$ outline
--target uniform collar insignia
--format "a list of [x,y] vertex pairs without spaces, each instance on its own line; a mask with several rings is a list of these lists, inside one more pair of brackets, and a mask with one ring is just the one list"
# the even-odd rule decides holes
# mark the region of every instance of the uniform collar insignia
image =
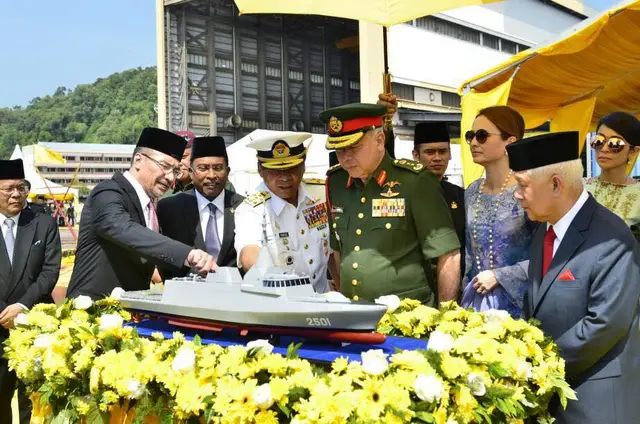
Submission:
[[353,183],[353,180],[351,176],[348,177],[346,188],[350,188]]
[[377,182],[380,187],[383,187],[386,181],[387,177],[387,173],[384,169],[382,170],[381,170],[376,179]]

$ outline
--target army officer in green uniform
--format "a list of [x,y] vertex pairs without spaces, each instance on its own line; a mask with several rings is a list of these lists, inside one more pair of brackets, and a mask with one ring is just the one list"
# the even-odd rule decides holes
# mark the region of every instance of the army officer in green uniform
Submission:
[[[330,212],[331,246],[340,264],[339,286],[342,293],[352,299],[374,301],[378,296],[394,294],[400,297],[414,298],[429,306],[457,298],[460,284],[460,246],[447,204],[444,199],[437,179],[420,162],[393,159],[385,150],[385,136],[381,128],[385,107],[371,104],[351,104],[326,110],[320,114],[320,120],[328,124],[329,132],[326,148],[335,150],[339,164],[329,169],[326,183],[328,208]],[[437,276],[433,275],[431,260],[437,261]]]

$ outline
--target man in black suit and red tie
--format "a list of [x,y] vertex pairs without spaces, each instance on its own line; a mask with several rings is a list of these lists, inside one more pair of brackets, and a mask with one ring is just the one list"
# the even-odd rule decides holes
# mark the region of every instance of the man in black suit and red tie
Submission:
[[[225,142],[222,137],[198,137],[193,140],[189,172],[194,188],[159,201],[158,213],[159,221],[165,235],[186,244],[206,251],[215,258],[218,266],[236,266],[237,254],[234,248],[235,227],[234,220],[235,208],[244,201],[244,197],[225,188],[230,170]],[[160,271],[165,279],[177,276],[185,276],[187,269],[178,270],[166,268]]]
[[[3,343],[9,335],[9,329],[13,328],[15,319],[20,313],[29,309],[39,303],[52,302],[51,293],[59,277],[61,258],[61,246],[58,228],[50,215],[37,213],[26,207],[26,197],[29,191],[25,183],[23,163],[21,159],[0,161],[0,391],[0,422],[12,423],[11,401],[16,387],[16,374],[9,371],[7,361],[3,358],[4,348]],[[19,391],[20,422],[24,424],[30,422],[31,406],[22,386]]]
[[161,234],[157,216],[157,201],[172,185],[176,177],[181,171],[179,163],[186,145],[186,139],[172,133],[158,128],[145,128],[137,144],[129,171],[114,174],[112,179],[101,182],[91,191],[83,208],[74,268],[67,294],[69,298],[84,294],[96,299],[110,294],[115,287],[120,287],[127,291],[148,289],[154,268],[159,267],[191,268],[202,274],[208,273],[215,264],[214,259],[205,252],[174,240]]

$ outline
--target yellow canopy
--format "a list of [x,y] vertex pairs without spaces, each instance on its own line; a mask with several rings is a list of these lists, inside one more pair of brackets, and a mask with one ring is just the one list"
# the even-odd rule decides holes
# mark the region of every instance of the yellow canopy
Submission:
[[[498,104],[506,104],[518,110],[524,117],[527,128],[535,128],[551,120],[551,131],[579,130],[583,139],[600,117],[614,111],[625,111],[636,115],[640,113],[640,0],[626,0],[610,9],[567,30],[557,38],[536,48],[523,51],[500,65],[464,82],[458,91],[462,96],[463,122],[462,133],[469,129],[470,123],[481,108]],[[463,147],[462,157],[465,186],[482,175],[482,168],[473,163],[467,147]]]
[[322,1],[314,0],[234,0],[241,14],[262,13],[293,14],[303,14],[327,16],[366,21],[388,27],[421,17],[465,6],[491,3],[498,0],[345,0],[326,0]]

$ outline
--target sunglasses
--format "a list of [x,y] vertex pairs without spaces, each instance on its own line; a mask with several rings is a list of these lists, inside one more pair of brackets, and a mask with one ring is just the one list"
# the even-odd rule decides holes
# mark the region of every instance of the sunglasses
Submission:
[[468,144],[471,144],[474,138],[479,142],[477,143],[483,144],[485,143],[490,135],[499,135],[501,134],[490,133],[486,130],[484,129],[480,129],[476,131],[475,132],[471,130],[470,130],[465,133],[465,138]]
[[593,138],[590,143],[591,147],[595,150],[601,150],[606,143],[608,150],[614,153],[618,153],[622,151],[627,143],[623,139],[614,136],[607,138],[600,134],[596,134]]

